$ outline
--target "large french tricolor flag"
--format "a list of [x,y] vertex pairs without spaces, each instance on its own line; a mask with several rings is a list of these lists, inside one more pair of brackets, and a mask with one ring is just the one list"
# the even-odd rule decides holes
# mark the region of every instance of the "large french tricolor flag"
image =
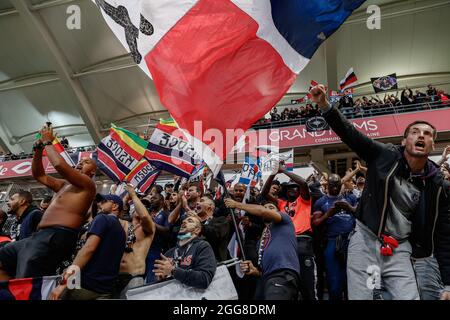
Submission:
[[[162,103],[169,111],[188,138],[194,138],[197,151],[201,149],[204,160],[216,175],[226,155],[233,148],[233,143],[220,141],[215,137],[205,134],[206,130],[213,128],[224,136],[227,129],[241,129],[245,131],[272,108],[283,96],[295,81],[297,75],[307,64],[317,49],[346,19],[365,0],[106,0],[93,0],[100,8],[107,23],[118,38],[146,74],[153,79]],[[235,136],[233,142],[237,142],[240,136]]]

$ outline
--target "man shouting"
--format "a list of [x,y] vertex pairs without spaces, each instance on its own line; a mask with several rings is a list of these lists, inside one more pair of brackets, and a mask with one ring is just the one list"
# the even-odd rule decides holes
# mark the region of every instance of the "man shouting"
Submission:
[[[91,159],[82,159],[74,169],[69,165],[53,146],[52,142],[55,138],[52,129],[46,126],[40,131],[41,137],[34,145],[35,152],[32,163],[32,174],[35,179],[52,190],[56,193],[54,199],[43,215],[37,232],[27,239],[15,242],[0,250],[0,281],[12,278],[23,278],[53,275],[58,265],[64,260],[69,259],[76,245],[79,229],[84,220],[84,216],[87,212],[95,196],[96,186],[92,179],[97,169],[96,163]],[[42,155],[44,148],[50,162],[56,170],[65,180],[56,178],[46,175],[42,162]]]
[[401,145],[385,144],[372,140],[356,130],[352,124],[342,116],[340,112],[329,104],[324,86],[318,85],[311,90],[313,101],[319,105],[324,117],[334,131],[359,157],[367,162],[368,167],[366,185],[356,212],[357,221],[355,231],[351,234],[348,252],[347,270],[349,299],[373,299],[373,284],[384,287],[395,300],[407,300],[420,299],[411,258],[423,258],[433,255],[437,258],[445,289],[440,298],[450,300],[450,246],[449,185],[443,178],[438,166],[428,158],[434,147],[434,141],[436,137],[436,129],[432,124],[421,120],[409,124],[405,129]]

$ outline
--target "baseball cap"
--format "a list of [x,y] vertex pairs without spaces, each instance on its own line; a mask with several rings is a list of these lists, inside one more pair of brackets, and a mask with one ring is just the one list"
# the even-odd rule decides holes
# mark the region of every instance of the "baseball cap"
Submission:
[[123,209],[123,200],[119,196],[110,194],[97,194],[96,199],[101,200],[107,201],[111,201],[119,206],[119,211],[122,211]]

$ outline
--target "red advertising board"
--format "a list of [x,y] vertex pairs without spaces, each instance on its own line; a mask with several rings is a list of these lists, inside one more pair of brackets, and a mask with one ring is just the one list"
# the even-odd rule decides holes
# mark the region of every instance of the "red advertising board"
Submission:
[[[351,120],[356,129],[357,129],[371,138],[376,139],[392,137],[401,137],[408,124],[417,120],[424,120],[429,122],[435,126],[439,132],[450,131],[450,109],[440,109],[442,110],[423,111],[414,113],[400,114],[393,114],[389,115]],[[280,149],[331,144],[337,143],[341,142],[340,138],[331,130],[314,132],[307,132],[305,125],[294,126],[282,128],[258,130],[258,145],[278,145]],[[245,149],[248,150],[248,144]]]
[[[0,162],[0,180],[7,179],[25,177],[32,176],[31,171],[32,159],[25,159],[21,160],[17,160],[5,162]],[[46,172],[48,174],[56,173],[56,171],[47,158],[48,157],[43,157],[43,165]],[[90,157],[93,152],[79,152],[77,157]]]

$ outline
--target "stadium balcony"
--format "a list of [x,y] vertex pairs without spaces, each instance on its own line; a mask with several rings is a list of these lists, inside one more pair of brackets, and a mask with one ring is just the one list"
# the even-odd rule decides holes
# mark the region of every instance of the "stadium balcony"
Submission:
[[[363,107],[359,109],[355,109],[355,107],[349,108],[340,108],[341,113],[348,119],[353,119],[370,118],[378,116],[393,114],[397,114],[412,113],[420,111],[426,111],[446,108],[450,108],[450,101],[436,101],[434,102],[426,102],[415,104],[396,106],[383,104],[377,105],[373,105],[369,107]],[[272,122],[269,118],[266,123],[253,125],[252,129],[256,130],[288,127],[293,126],[304,125],[309,118],[304,117],[293,119]],[[293,105],[281,105],[276,108],[291,107]]]

